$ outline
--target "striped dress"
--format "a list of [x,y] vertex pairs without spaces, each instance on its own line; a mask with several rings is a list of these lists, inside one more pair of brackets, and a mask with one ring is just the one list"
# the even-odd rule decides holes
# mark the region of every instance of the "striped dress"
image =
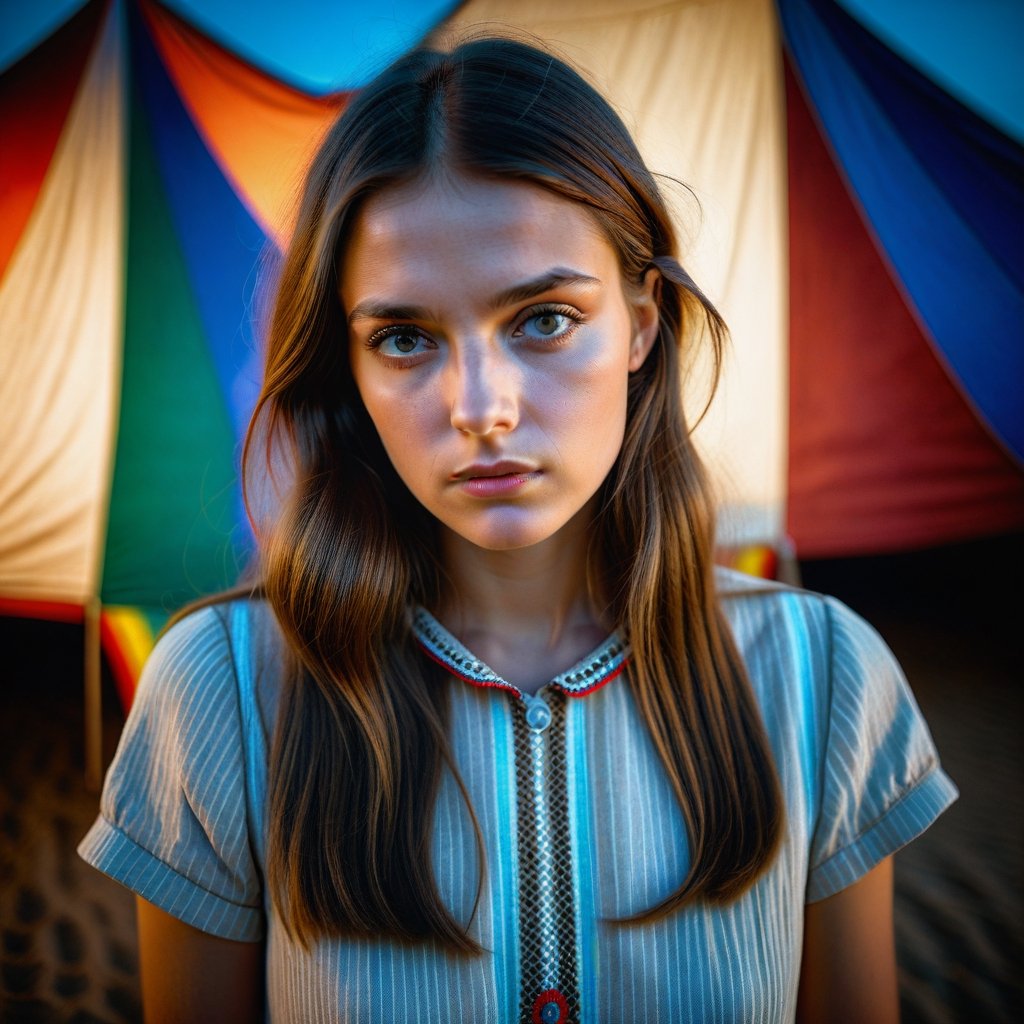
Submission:
[[[783,1022],[794,1020],[805,904],[839,892],[926,828],[956,797],[899,667],[877,634],[846,607],[826,597],[720,572],[720,593],[765,719],[784,793],[787,831],[775,861],[743,897],[724,907],[698,903],[653,923],[625,924],[615,921],[653,906],[679,886],[688,866],[687,829],[630,691],[627,647],[617,634],[529,698],[497,676],[424,610],[415,614],[414,633],[425,654],[449,668],[452,749],[483,832],[486,860],[479,864],[470,817],[451,775],[443,777],[436,807],[432,860],[442,898],[486,952],[477,958],[450,954],[430,944],[404,946],[377,939],[324,940],[308,952],[290,942],[267,897],[264,881],[266,761],[277,699],[276,629],[265,605],[245,601],[201,610],[164,635],[147,666],[104,789],[99,817],[78,850],[87,861],[180,920],[221,937],[266,943],[267,1020],[278,1022],[626,1022]],[[472,913],[482,871],[481,900]]]

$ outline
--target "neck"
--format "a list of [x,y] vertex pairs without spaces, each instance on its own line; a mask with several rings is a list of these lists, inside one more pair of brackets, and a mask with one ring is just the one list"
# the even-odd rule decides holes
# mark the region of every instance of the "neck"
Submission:
[[468,646],[482,637],[519,637],[551,648],[559,644],[567,632],[608,633],[587,586],[587,524],[571,523],[545,541],[528,548],[504,551],[492,551],[479,548],[446,529],[442,534],[442,556],[449,585],[438,616]]

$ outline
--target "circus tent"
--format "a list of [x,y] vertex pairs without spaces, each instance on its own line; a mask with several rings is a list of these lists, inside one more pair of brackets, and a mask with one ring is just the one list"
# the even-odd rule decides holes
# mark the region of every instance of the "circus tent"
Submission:
[[1019,91],[999,87],[1013,58],[1005,4],[941,4],[935,9],[966,52],[951,56],[913,22],[892,15],[908,5],[826,0],[510,2],[246,5],[229,3],[46,0],[32,19],[1,24],[0,163],[0,612],[83,620],[102,641],[126,702],[155,630],[181,603],[229,584],[252,550],[237,483],[239,443],[258,387],[261,305],[288,235],[296,191],[316,142],[353,92],[389,59],[434,29],[454,36],[471,24],[509,25],[549,40],[611,96],[666,186],[685,244],[684,261],[721,308],[733,333],[721,392],[697,433],[722,495],[724,542],[792,547],[799,557],[844,556],[921,547],[1024,528],[1024,327],[1024,104]]

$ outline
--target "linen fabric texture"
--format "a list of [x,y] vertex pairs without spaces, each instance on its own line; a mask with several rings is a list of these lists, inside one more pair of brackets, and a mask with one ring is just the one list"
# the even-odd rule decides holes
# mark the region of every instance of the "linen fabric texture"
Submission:
[[[454,754],[483,831],[486,864],[478,864],[469,814],[449,773],[443,777],[435,812],[433,863],[441,896],[486,952],[477,958],[446,953],[431,943],[409,946],[378,939],[329,939],[307,952],[289,941],[264,887],[267,753],[278,699],[280,636],[265,604],[243,601],[203,609],[180,622],[161,639],[148,663],[102,794],[100,815],[78,850],[88,862],[179,919],[217,936],[266,943],[268,1021],[576,1020],[594,1022],[669,1020],[781,1022],[794,1020],[805,905],[839,892],[925,829],[957,796],[892,652],[869,625],[836,600],[720,570],[719,591],[764,717],[784,793],[786,829],[777,858],[746,894],[726,907],[697,902],[652,924],[614,922],[653,906],[681,884],[689,857],[686,826],[631,693],[627,670],[579,697],[551,685],[538,692],[555,710],[543,732],[524,727],[523,699],[514,692],[446,675],[451,697],[450,733]],[[470,918],[482,870],[481,902]]]

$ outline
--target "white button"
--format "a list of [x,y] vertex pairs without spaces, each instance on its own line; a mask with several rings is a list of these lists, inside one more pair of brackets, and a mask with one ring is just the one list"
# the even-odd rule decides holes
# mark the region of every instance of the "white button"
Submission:
[[527,697],[527,708],[525,714],[527,725],[533,730],[539,732],[544,731],[550,724],[552,717],[551,711],[547,704],[540,698],[532,697]]

